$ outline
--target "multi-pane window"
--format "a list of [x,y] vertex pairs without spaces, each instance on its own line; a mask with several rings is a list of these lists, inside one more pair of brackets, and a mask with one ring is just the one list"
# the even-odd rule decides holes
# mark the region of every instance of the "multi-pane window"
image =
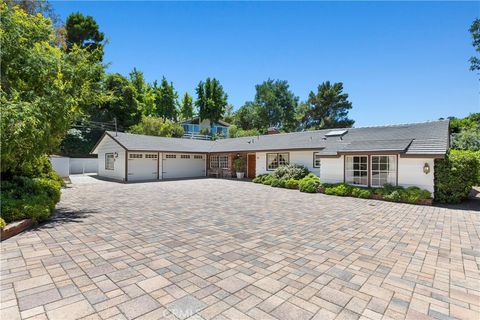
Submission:
[[176,157],[176,155],[174,154],[166,154],[165,157],[167,159],[175,159]]
[[105,169],[108,170],[114,170],[114,163],[115,159],[114,158],[114,154],[112,153],[106,153],[105,156]]
[[385,184],[389,183],[390,184],[396,185],[396,156],[371,156],[371,185],[375,187],[381,187]]
[[182,154],[181,157],[181,159],[190,159],[190,155],[188,155]]
[[320,156],[321,155],[317,152],[314,152],[313,155],[313,167],[318,168],[320,168],[321,161]]
[[286,165],[289,163],[289,154],[287,153],[267,153],[267,170],[271,171],[281,166]]
[[129,156],[130,159],[138,159],[143,157],[143,154],[135,153],[130,153]]
[[346,183],[367,186],[368,184],[368,156],[346,156],[345,171],[345,179]]
[[201,155],[194,155],[194,159],[203,159],[203,156]]
[[228,169],[228,156],[224,155],[226,156],[219,155],[221,156],[216,155],[212,155],[211,157],[210,155],[210,168],[217,168],[224,169]]
[[157,159],[157,154],[145,154],[145,158],[153,159]]

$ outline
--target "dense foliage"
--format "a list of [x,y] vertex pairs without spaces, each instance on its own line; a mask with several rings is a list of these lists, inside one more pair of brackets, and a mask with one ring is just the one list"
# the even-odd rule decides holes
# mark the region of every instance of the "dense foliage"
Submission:
[[480,183],[480,152],[452,150],[446,155],[445,159],[437,159],[435,162],[435,200],[444,203],[457,203],[467,199],[472,187],[473,186]]
[[184,133],[184,129],[180,124],[173,122],[169,120],[164,120],[158,117],[151,117],[143,116],[139,123],[130,127],[129,132],[131,133],[148,135],[166,137],[175,137],[179,138],[183,137]]
[[214,78],[207,78],[204,83],[202,80],[198,85],[196,89],[197,97],[195,104],[198,109],[198,114],[201,119],[206,119],[210,120],[211,126],[215,122],[219,121],[222,117],[225,111],[227,104],[227,95],[224,91],[222,86],[218,80]]
[[292,179],[299,180],[303,178],[309,174],[309,171],[305,166],[297,164],[289,164],[287,165],[281,166],[276,169],[272,172],[272,177],[278,179],[286,179],[284,180]]
[[[472,40],[472,45],[473,45],[478,56],[479,53],[480,55],[480,19],[476,18],[473,22],[469,30],[472,36],[473,42]],[[470,68],[472,71],[476,71],[480,70],[480,58],[476,56],[474,56],[470,58],[470,62],[471,64]]]
[[38,158],[56,149],[72,123],[81,112],[84,106],[98,104],[106,98],[101,89],[100,79],[104,72],[104,66],[91,58],[94,53],[74,45],[67,53],[55,45],[56,33],[50,20],[40,15],[31,15],[17,7],[9,7],[3,3],[0,8],[1,12],[0,34],[2,39],[1,62],[1,143],[2,147],[1,160],[1,174],[20,174]]
[[348,99],[348,94],[343,92],[343,83],[340,82],[331,84],[328,80],[318,86],[317,93],[310,92],[307,102],[308,106],[303,112],[305,113],[302,120],[302,127],[318,129],[329,128],[350,127],[353,125],[354,121],[348,118],[348,111],[352,108],[352,104]]
[[450,117],[450,129],[452,136],[452,148],[460,150],[465,150],[476,151],[480,150],[480,113],[474,113],[464,118],[458,118]]
[[40,221],[49,217],[52,213],[56,204],[60,199],[60,191],[63,181],[53,170],[49,160],[46,156],[38,158],[28,169],[23,172],[23,176],[14,176],[7,179],[3,179],[1,183],[1,209],[2,217],[7,223],[17,220],[27,218],[31,218],[36,221]]
[[318,192],[319,189],[321,185],[320,179],[314,174],[313,173],[309,173],[309,174],[300,180],[299,179],[299,184],[298,184],[300,192],[314,193]]

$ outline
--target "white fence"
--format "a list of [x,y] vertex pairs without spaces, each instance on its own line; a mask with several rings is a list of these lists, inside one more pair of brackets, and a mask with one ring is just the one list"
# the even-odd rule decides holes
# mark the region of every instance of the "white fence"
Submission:
[[67,177],[71,174],[96,173],[97,173],[98,169],[98,158],[73,158],[57,156],[50,156],[51,163],[54,169],[59,175],[63,177]]

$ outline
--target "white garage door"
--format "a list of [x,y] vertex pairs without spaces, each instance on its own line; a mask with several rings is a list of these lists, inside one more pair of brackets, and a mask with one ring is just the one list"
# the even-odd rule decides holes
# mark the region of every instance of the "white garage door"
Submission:
[[204,177],[206,174],[205,168],[206,162],[206,155],[202,154],[189,154],[167,153],[163,153],[163,165],[162,169],[163,175],[163,179],[183,178],[196,177]]
[[158,163],[158,153],[128,153],[128,180],[131,181],[148,180],[152,180],[157,179]]

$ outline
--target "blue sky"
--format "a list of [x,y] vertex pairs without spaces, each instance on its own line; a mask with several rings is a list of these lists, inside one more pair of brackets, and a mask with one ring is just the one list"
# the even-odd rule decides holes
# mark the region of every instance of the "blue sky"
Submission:
[[479,76],[469,70],[468,60],[474,53],[468,29],[474,18],[480,16],[479,5],[475,2],[452,3],[418,2],[391,3],[367,2],[313,3],[251,2],[53,2],[54,8],[64,21],[70,13],[78,11],[94,17],[109,40],[105,54],[105,61],[110,62],[109,71],[126,75],[135,67],[143,72],[150,83],[164,76],[173,83],[180,95],[187,91],[193,95],[195,86],[206,77],[215,77],[221,81],[235,109],[254,97],[255,85],[269,78],[288,80],[292,89],[302,100],[324,80],[341,81],[353,104],[350,116],[360,126],[428,121],[448,116],[462,117],[474,112],[480,112],[479,88]]

